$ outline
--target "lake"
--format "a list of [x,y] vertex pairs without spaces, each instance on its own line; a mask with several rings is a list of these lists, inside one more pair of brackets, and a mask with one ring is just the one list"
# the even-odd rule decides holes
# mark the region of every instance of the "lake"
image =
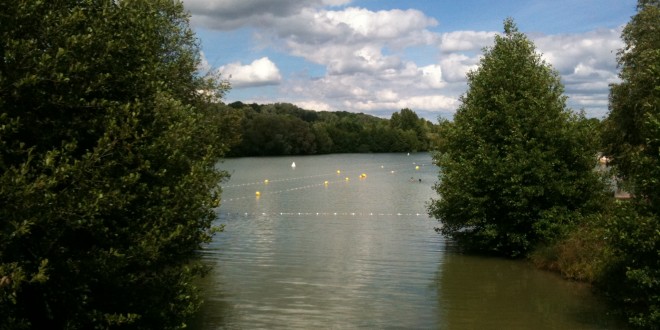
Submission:
[[192,329],[242,329],[379,328],[470,329],[616,329],[620,327],[586,285],[563,280],[555,274],[534,269],[525,262],[463,255],[455,251],[450,243],[433,230],[439,223],[427,216],[426,205],[436,194],[432,187],[438,179],[438,170],[428,153],[400,154],[346,154],[294,157],[230,158],[217,166],[232,173],[231,179],[223,184],[222,204],[217,210],[217,224],[224,224],[226,229],[201,251],[203,260],[213,269],[200,283],[205,301]]

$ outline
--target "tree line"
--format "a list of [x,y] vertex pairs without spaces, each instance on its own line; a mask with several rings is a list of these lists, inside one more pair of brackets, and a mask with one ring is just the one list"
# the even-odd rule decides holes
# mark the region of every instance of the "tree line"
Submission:
[[390,119],[379,118],[371,115],[343,111],[323,112],[302,109],[290,103],[280,103],[263,105],[235,102],[227,105],[217,104],[217,111],[236,124],[239,141],[227,155],[232,157],[249,156],[297,155],[307,155],[337,153],[402,152],[425,151],[435,148],[440,141],[439,126],[419,117],[413,110],[406,108],[394,113]]
[[[495,37],[495,45],[486,49],[477,69],[468,73],[468,91],[463,95],[453,122],[445,126],[444,141],[434,159],[440,170],[439,183],[434,186],[439,196],[429,205],[429,213],[440,221],[437,231],[457,242],[463,250],[515,258],[527,257],[540,267],[558,271],[568,278],[592,282],[600,293],[609,299],[631,326],[649,329],[660,329],[660,179],[660,32],[660,0],[639,0],[637,13],[625,27],[622,34],[625,47],[618,52],[621,82],[610,86],[610,113],[602,122],[591,120],[567,108],[559,75],[536,51],[534,45],[516,26],[512,19],[505,20],[503,34]],[[613,189],[623,189],[631,193],[631,198],[623,200],[613,198]],[[597,164],[600,155],[608,167]]]

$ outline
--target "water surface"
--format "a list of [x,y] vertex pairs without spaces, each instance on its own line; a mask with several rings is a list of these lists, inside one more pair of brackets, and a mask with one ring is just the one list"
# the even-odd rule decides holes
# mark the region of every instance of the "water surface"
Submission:
[[212,266],[212,272],[201,282],[205,303],[193,325],[195,329],[274,328],[298,329],[321,328],[426,328],[449,329],[600,329],[617,328],[605,309],[583,284],[565,281],[553,274],[533,269],[523,262],[468,256],[457,253],[433,228],[439,224],[426,215],[426,203],[436,196],[432,188],[437,179],[438,169],[432,164],[429,153],[413,154],[371,154],[229,159],[218,166],[232,173],[231,180],[223,184],[222,206],[218,210],[218,223],[227,226],[202,253],[204,260]]

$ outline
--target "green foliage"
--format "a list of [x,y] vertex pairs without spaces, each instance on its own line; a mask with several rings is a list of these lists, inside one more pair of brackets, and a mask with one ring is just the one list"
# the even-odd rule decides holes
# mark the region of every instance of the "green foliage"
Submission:
[[214,99],[199,90],[223,94],[221,85],[195,74],[199,59],[199,49],[181,2],[169,0],[63,1],[3,1],[0,8],[0,193],[0,329],[40,328],[44,329],[179,328],[200,304],[191,281],[204,270],[195,260],[195,251],[214,234],[211,225],[219,198],[218,182],[226,175],[214,169],[214,164],[235,140],[230,126],[208,102]]
[[427,121],[419,118],[411,109],[405,109],[394,113],[391,120],[383,119],[360,113],[340,112],[319,112],[301,109],[291,104],[283,103],[264,105],[253,104],[248,105],[238,102],[223,107],[240,111],[242,115],[240,134],[243,140],[231,151],[230,156],[302,155],[333,153],[429,151],[431,137],[430,132],[434,129],[434,125]]
[[[612,161],[622,178],[627,181],[627,189],[639,196],[648,199],[650,205],[660,206],[660,192],[657,188],[660,181],[660,156],[658,151],[660,131],[658,123],[660,119],[660,28],[660,6],[658,1],[640,1],[637,13],[623,30],[622,37],[626,45],[619,53],[619,59],[621,83],[612,85],[610,96],[610,112],[606,121],[606,129],[605,138],[607,145],[606,153],[612,156]],[[654,212],[660,212],[660,208],[656,208]]]
[[620,306],[630,323],[641,328],[657,329],[660,324],[660,220],[656,213],[639,212],[639,208],[633,203],[619,201],[619,205],[606,227],[610,257],[606,268],[597,281],[598,286],[609,298]]
[[564,278],[592,283],[600,277],[609,259],[607,240],[608,234],[606,223],[610,216],[606,211],[601,214],[593,214],[578,220],[576,226],[572,227],[566,235],[555,241],[540,245],[531,252],[529,256],[530,260],[539,268],[559,272]]
[[433,201],[429,208],[430,214],[439,219],[442,225],[437,231],[454,239],[464,248],[514,257],[523,256],[537,244],[550,241],[564,234],[564,229],[582,215],[596,210],[603,186],[593,169],[596,164],[596,134],[582,115],[573,114],[566,109],[562,86],[556,72],[536,54],[534,46],[523,34],[517,31],[513,21],[507,20],[504,25],[505,35],[496,37],[494,46],[486,50],[478,70],[468,73],[468,89],[451,125],[442,125],[446,135],[440,153],[434,157],[441,170],[440,181],[435,187],[441,198]]
[[633,199],[628,203],[621,203],[617,214],[612,218],[608,227],[611,239],[612,262],[599,283],[607,295],[620,305],[632,324],[646,328],[660,328],[660,192],[658,188],[660,181],[660,0],[639,0],[638,11],[624,29],[621,36],[626,46],[619,52],[620,77],[621,82],[612,86],[610,93],[610,112],[605,122],[606,153],[611,157],[617,175],[622,178],[626,189],[632,193]]

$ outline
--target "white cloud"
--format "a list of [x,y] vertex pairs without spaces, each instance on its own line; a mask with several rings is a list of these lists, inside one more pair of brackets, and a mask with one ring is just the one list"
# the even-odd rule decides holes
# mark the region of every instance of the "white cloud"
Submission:
[[578,64],[587,65],[597,69],[601,69],[611,71],[616,69],[616,61],[614,61],[617,50],[624,46],[620,38],[621,29],[609,29],[607,30],[598,30],[580,34],[564,35],[552,35],[532,36],[537,47],[543,54],[543,58],[549,62],[562,74],[572,74]]
[[440,65],[431,65],[420,68],[422,78],[422,82],[426,84],[430,88],[434,89],[438,89],[444,87],[445,83],[443,82],[442,69]]
[[232,87],[236,88],[262,86],[269,85],[275,85],[280,83],[282,79],[280,72],[276,65],[267,57],[263,57],[254,61],[247,65],[243,65],[239,62],[232,63],[221,66],[218,70],[224,79],[228,79]]
[[425,95],[423,96],[415,96],[403,98],[395,100],[377,99],[379,100],[351,101],[347,101],[343,104],[351,108],[366,112],[376,111],[384,109],[397,109],[410,108],[414,110],[429,110],[433,111],[450,110],[454,110],[458,105],[458,101],[454,98],[447,97],[442,95]]
[[231,30],[243,26],[255,25],[258,26],[266,24],[276,17],[288,17],[297,13],[306,8],[312,7],[315,8],[326,6],[339,6],[347,4],[352,0],[237,0],[184,0],[184,5],[193,15],[193,23],[199,25],[209,28],[223,30]]
[[[347,8],[339,11],[317,10],[306,9],[291,18],[274,20],[271,32],[262,32],[276,34],[277,40],[273,46],[312,62],[326,66],[329,74],[351,74],[357,72],[377,72],[400,67],[403,63],[398,55],[385,55],[382,51],[386,48],[396,50],[415,45],[430,45],[435,41],[434,34],[425,29],[438,23],[417,10],[396,10],[375,12],[357,8]],[[263,40],[269,40],[264,35]]]
[[445,81],[452,82],[466,82],[466,74],[471,70],[477,69],[479,60],[482,54],[468,56],[461,53],[452,53],[444,55],[440,60],[440,63]]
[[624,46],[620,38],[621,29],[601,29],[580,34],[560,35],[546,35],[534,36],[533,40],[542,56],[550,64],[560,73],[566,92],[569,97],[568,104],[576,110],[583,109],[590,115],[596,117],[602,117],[606,114],[607,108],[609,84],[619,81],[616,58],[616,51]]
[[383,101],[390,102],[400,99],[399,94],[394,91],[390,89],[385,89],[376,92],[376,98]]
[[320,16],[324,16],[332,24],[336,26],[346,25],[352,33],[351,37],[364,38],[370,40],[386,40],[399,39],[403,36],[410,35],[431,26],[439,24],[435,19],[428,17],[418,10],[400,10],[378,11],[376,12],[360,8],[347,8],[340,11],[322,11]]
[[[193,22],[206,28],[226,31],[241,27],[250,27],[256,46],[249,51],[265,54],[269,51],[275,50],[323,68],[325,72],[310,74],[303,68],[288,67],[287,76],[292,77],[284,81],[277,65],[266,56],[248,64],[237,62],[223,65],[219,70],[237,88],[280,84],[279,95],[272,97],[274,102],[290,102],[308,109],[361,111],[376,113],[399,110],[406,107],[428,113],[451,114],[459,105],[459,96],[466,91],[466,73],[478,67],[483,48],[493,45],[494,31],[455,31],[439,33],[433,31],[439,21],[417,10],[389,10],[375,11],[347,6],[350,0],[186,0],[185,5],[193,13]],[[560,72],[569,100],[569,106],[578,109],[583,108],[591,115],[600,116],[606,112],[608,84],[617,81],[616,50],[622,47],[619,29],[604,29],[582,33],[555,35],[529,35],[544,59]],[[427,53],[435,53],[434,58],[425,57],[423,65],[412,49],[421,49]]]
[[320,102],[315,100],[302,100],[304,101],[299,101],[291,102],[294,104],[299,107],[303,109],[321,111],[333,111],[338,110],[334,108],[329,104],[324,102]]
[[440,47],[442,51],[446,53],[461,52],[480,52],[483,47],[492,45],[496,32],[476,31],[453,31],[455,32],[444,33],[441,38],[441,43]]

